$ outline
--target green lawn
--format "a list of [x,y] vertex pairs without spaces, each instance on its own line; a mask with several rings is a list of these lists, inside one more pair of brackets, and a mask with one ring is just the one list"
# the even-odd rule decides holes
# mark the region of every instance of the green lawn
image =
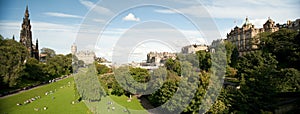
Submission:
[[[39,113],[47,113],[56,114],[61,113],[66,114],[64,113],[77,114],[95,113],[108,114],[128,114],[126,113],[135,114],[142,114],[148,112],[142,107],[140,103],[136,97],[132,97],[132,101],[127,103],[128,97],[124,96],[116,96],[110,95],[112,96],[102,97],[101,102],[88,102],[86,101],[73,104],[72,105],[72,101],[75,101],[74,80],[73,76],[60,81],[42,86],[37,88],[20,93],[13,95],[8,97],[0,98],[0,114],[18,114],[22,113],[26,114]],[[42,97],[36,100],[31,103],[24,105],[24,101],[37,96]],[[53,90],[53,94],[45,95],[45,93]],[[43,110],[44,105],[49,109]],[[21,106],[17,106],[16,103],[21,103]],[[106,103],[113,102],[113,104],[109,105]],[[113,106],[116,110],[111,110]],[[40,110],[36,111],[34,110],[35,108]],[[126,112],[123,110],[125,109],[129,110]],[[110,108],[108,111],[108,106]]]
[[[80,114],[84,113],[88,113],[90,112],[86,106],[83,102],[74,104],[70,104],[75,100],[74,93],[74,85],[73,87],[74,82],[73,77],[69,77],[69,78],[50,84],[31,90],[11,96],[3,98],[0,99],[0,112],[1,114],[6,113],[12,114],[16,113],[17,114],[24,113],[28,114],[37,113],[76,113]],[[24,105],[24,101],[36,96],[40,96],[41,98],[36,100],[31,103],[27,104]],[[45,95],[45,93],[53,90],[53,94]],[[22,105],[17,107],[16,103],[22,103]],[[43,110],[44,105],[45,106],[49,109]],[[35,108],[39,109],[39,111],[34,111]],[[70,82],[70,86],[69,84],[68,82]]]
[[[148,114],[148,113],[141,105],[137,98],[135,97],[130,101],[132,102],[127,102],[128,98],[129,97],[123,96],[118,96],[110,95],[112,96],[103,97],[100,102],[85,102],[87,106],[91,109],[93,113],[108,114]],[[112,104],[108,104],[108,102],[112,102]],[[112,110],[112,108],[113,107],[116,109]],[[124,111],[124,110],[128,110],[129,111]],[[109,110],[108,108],[109,106]]]

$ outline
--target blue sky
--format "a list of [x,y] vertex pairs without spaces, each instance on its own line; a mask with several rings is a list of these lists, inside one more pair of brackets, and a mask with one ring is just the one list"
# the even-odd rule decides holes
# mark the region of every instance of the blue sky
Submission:
[[[147,53],[151,51],[171,51],[175,52],[181,50],[176,48],[168,48],[166,41],[174,41],[168,47],[178,47],[194,43],[203,44],[210,44],[212,40],[226,38],[226,34],[235,26],[240,26],[243,24],[245,17],[249,17],[250,21],[257,27],[261,27],[264,22],[270,17],[277,23],[284,23],[288,20],[294,20],[300,17],[299,12],[300,0],[275,0],[271,2],[267,0],[245,0],[241,1],[237,0],[158,0],[104,0],[100,1],[96,0],[8,0],[1,0],[0,14],[0,34],[5,37],[11,37],[15,35],[16,39],[19,40],[19,33],[24,12],[27,4],[29,7],[30,17],[32,25],[33,39],[39,39],[39,43],[40,48],[45,47],[52,48],[58,53],[66,54],[70,52],[70,46],[75,42],[82,49],[91,49],[95,51],[97,56],[101,56],[110,60],[118,48],[117,42],[126,37],[131,37],[125,43],[129,43],[133,40],[137,39],[143,35],[153,37],[146,37],[155,41],[161,40],[159,44],[149,41],[132,48],[128,48],[134,61],[140,61],[145,59]],[[187,39],[190,43],[183,43],[182,39]],[[133,53],[140,53],[135,55]]]

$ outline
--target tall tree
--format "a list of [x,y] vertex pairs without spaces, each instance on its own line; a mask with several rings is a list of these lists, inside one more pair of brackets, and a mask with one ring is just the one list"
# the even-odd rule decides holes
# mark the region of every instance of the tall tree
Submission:
[[53,49],[47,48],[42,48],[41,50],[41,54],[45,54],[46,56],[46,60],[48,60],[48,59],[53,57],[57,54],[56,53]]
[[211,56],[209,52],[201,51],[200,51],[196,52],[196,53],[198,57],[199,63],[199,68],[202,70],[208,71],[211,67],[212,63],[211,62]]
[[179,75],[180,77],[181,73],[181,68],[180,61],[177,59],[174,60],[170,58],[166,60],[165,65],[165,66],[168,70],[176,72],[178,76]]
[[46,67],[45,70],[47,71],[48,77],[50,77],[54,78],[58,77],[62,75],[67,75],[71,73],[73,69],[72,68],[72,56],[73,55],[69,54],[65,56],[65,55],[58,54],[60,55],[57,55],[53,57],[48,59],[46,63]]
[[46,77],[44,72],[45,72],[43,68],[45,65],[41,63],[39,63],[39,61],[33,58],[28,58],[26,62],[24,72],[25,72],[23,77],[22,78],[23,81],[27,80],[36,81],[44,81],[48,78]]
[[279,67],[284,68],[290,67],[300,70],[300,65],[299,67],[300,61],[300,43],[299,41],[300,37],[299,32],[298,32],[294,30],[286,29],[280,29],[280,30],[271,34],[263,34],[259,37],[262,37],[262,44],[261,48],[265,51],[274,54],[279,63]]
[[5,39],[3,37],[1,34],[0,36],[0,41]]
[[264,53],[261,51],[256,51],[256,52],[249,54],[245,55],[239,59],[237,68],[238,70],[238,76],[241,82],[241,88],[235,98],[235,104],[234,102],[235,107],[238,107],[238,110],[245,112],[258,113],[262,110],[267,110],[266,106],[269,104],[272,104],[276,102],[276,98],[275,100],[273,96],[276,94],[276,85],[278,85],[278,82],[276,81],[277,77],[277,72],[276,68],[278,63],[274,56],[270,53]]
[[24,66],[23,64],[26,62],[26,58],[29,53],[25,47],[19,43],[13,40],[8,39],[6,40],[0,40],[0,63],[0,73],[1,83],[0,85],[7,85],[10,87],[16,86],[17,84],[18,79],[21,77],[23,72]]

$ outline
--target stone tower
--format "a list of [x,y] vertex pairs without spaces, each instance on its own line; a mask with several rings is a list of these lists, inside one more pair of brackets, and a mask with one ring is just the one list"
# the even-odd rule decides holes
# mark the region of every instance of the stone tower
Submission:
[[20,32],[20,43],[24,45],[27,49],[29,53],[30,57],[31,57],[35,58],[39,60],[39,56],[38,41],[36,41],[36,45],[33,45],[32,40],[31,23],[30,25],[29,13],[28,6],[26,6],[26,8],[22,24],[21,26],[22,28]]
[[275,32],[279,30],[279,28],[275,25],[275,21],[273,21],[269,16],[268,19],[264,25],[263,24],[263,29],[264,27],[265,32]]
[[77,51],[77,47],[75,43],[73,43],[73,46],[72,44],[71,49],[72,55],[76,55]]

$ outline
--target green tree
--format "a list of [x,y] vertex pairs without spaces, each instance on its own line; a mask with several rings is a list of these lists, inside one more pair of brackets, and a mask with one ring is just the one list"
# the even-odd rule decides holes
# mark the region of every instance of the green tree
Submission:
[[127,93],[120,85],[116,83],[117,84],[113,84],[112,88],[113,88],[111,92],[112,95],[116,95],[119,96],[123,95]]
[[237,47],[234,47],[233,51],[232,49],[231,60],[230,58],[231,62],[229,65],[234,68],[236,68],[239,55],[239,53]]
[[54,50],[49,48],[42,48],[40,53],[43,54],[47,55],[46,56],[46,60],[47,60],[55,56],[56,54]]
[[208,71],[211,67],[212,63],[211,62],[211,56],[209,52],[201,51],[200,51],[196,52],[196,53],[198,57],[199,63],[199,68],[203,70]]
[[196,90],[194,98],[192,99],[189,105],[184,111],[186,113],[198,113],[200,108],[201,103],[202,105],[202,100],[204,96],[204,94],[205,94],[209,84],[209,80],[210,76],[208,72],[203,71],[201,72],[200,72],[199,76],[199,80],[197,81],[198,87]]
[[155,92],[155,93],[150,95],[148,98],[152,105],[157,106],[159,106],[163,104],[171,98],[177,90],[178,86],[178,81],[169,80],[165,82],[160,89]]
[[224,113],[225,112],[227,107],[225,103],[220,100],[217,100],[210,109],[207,113],[217,114],[218,113]]
[[262,110],[267,110],[266,106],[275,103],[276,101],[273,96],[276,94],[276,87],[279,83],[276,81],[278,77],[276,76],[277,72],[276,68],[278,63],[275,58],[271,53],[262,53],[262,51],[257,51],[254,53],[248,54],[240,58],[238,62],[238,76],[241,81],[241,88],[237,93],[235,97],[234,105],[239,111],[255,113],[259,113]]
[[180,77],[181,73],[181,68],[180,61],[178,59],[174,60],[170,58],[166,60],[165,64],[164,64],[167,69],[168,70],[176,72],[178,76],[179,75]]
[[276,82],[277,82],[276,85],[279,93],[280,92],[299,92],[300,90],[300,73],[297,69],[291,68],[286,68],[282,69],[277,73],[278,75]]
[[1,34],[0,36],[0,41],[5,39],[3,37]]
[[130,74],[134,79],[135,80],[138,82],[143,83],[148,82],[150,80],[150,76],[147,69],[137,68],[130,68]]
[[70,57],[72,58],[72,72],[77,72],[79,68],[84,67],[84,65],[85,65],[83,60],[78,60],[78,57],[75,55],[71,55],[70,53]]
[[268,52],[274,54],[279,63],[279,67],[284,68],[295,68],[299,70],[300,70],[300,65],[299,67],[300,61],[300,45],[299,38],[300,40],[299,34],[298,32],[293,30],[287,29],[280,29],[280,30],[271,34],[263,34],[260,36],[262,39],[262,43],[261,48],[266,52]]
[[74,79],[76,83],[76,87],[80,96],[83,100],[96,101],[102,100],[101,99],[101,97],[106,95],[101,87],[99,80],[98,82],[96,67],[95,69],[94,63],[86,68],[80,68],[79,72],[75,75]]
[[47,71],[48,77],[53,78],[59,77],[59,76],[63,75],[67,75],[71,73],[72,71],[72,55],[69,54],[65,56],[66,55],[62,55],[60,54],[55,56],[51,58],[50,58],[47,60],[45,70]]
[[[98,73],[99,74],[103,74],[111,72],[111,69],[104,65],[98,64],[96,61],[95,65],[96,63],[96,69]],[[78,63],[78,64],[82,64],[79,60]]]
[[228,41],[223,42],[225,43],[226,53],[226,59],[227,57],[226,61],[227,59],[227,64],[231,64],[231,57],[234,53],[234,51],[233,51],[236,47],[230,42]]
[[43,72],[45,72],[43,68],[44,66],[44,64],[40,63],[39,62],[39,61],[33,58],[28,58],[26,63],[25,66],[24,73],[25,71],[23,78],[22,76],[22,80],[40,81],[42,81],[46,80],[45,73]]
[[16,86],[18,82],[18,80],[23,74],[24,65],[23,65],[26,61],[25,59],[29,54],[26,48],[21,44],[13,40],[7,39],[5,40],[0,40],[0,63],[0,75],[1,83],[0,85],[6,85],[10,87]]

